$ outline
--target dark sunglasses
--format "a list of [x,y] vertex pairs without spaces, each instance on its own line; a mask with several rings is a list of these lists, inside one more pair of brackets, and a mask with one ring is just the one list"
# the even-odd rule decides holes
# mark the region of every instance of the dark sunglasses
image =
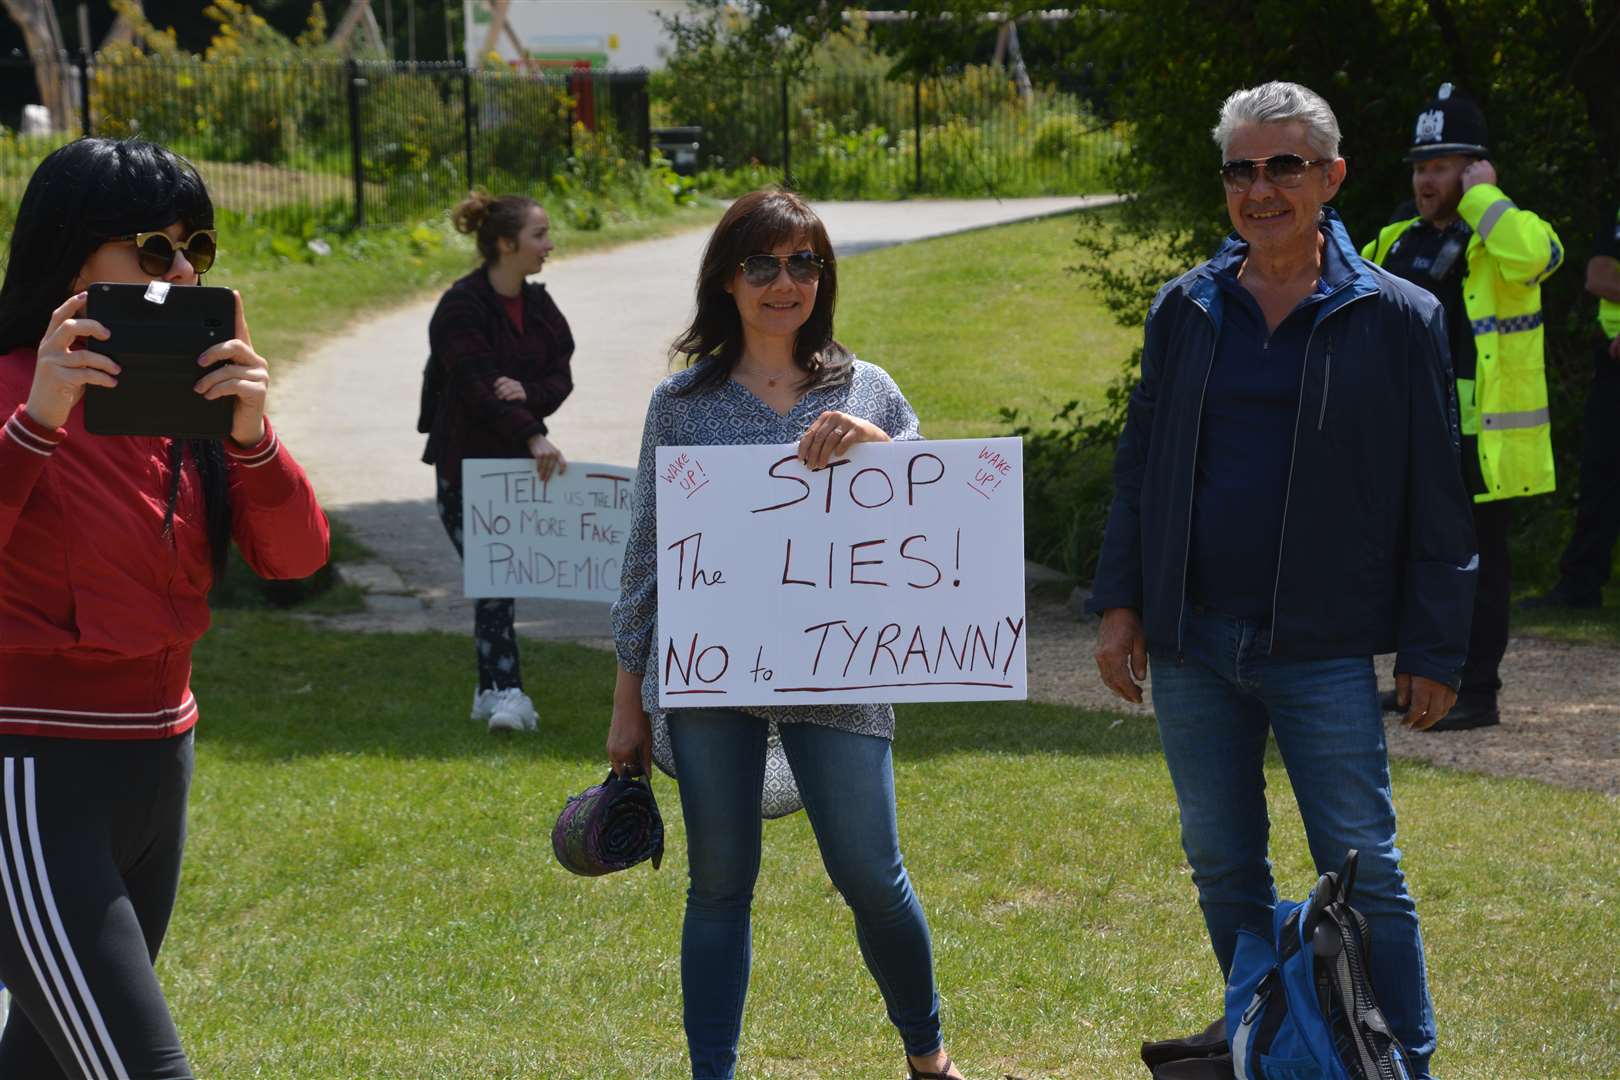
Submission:
[[1294,154],[1278,154],[1266,158],[1229,160],[1223,163],[1220,169],[1220,175],[1227,189],[1234,193],[1247,192],[1262,171],[1273,185],[1280,187],[1296,187],[1301,183],[1308,168],[1328,163],[1333,159],[1306,159]]
[[193,269],[200,275],[210,270],[217,255],[217,229],[203,229],[194,231],[184,241],[176,242],[164,231],[149,231],[110,238],[114,240],[132,241],[136,246],[139,265],[144,273],[158,278],[170,271],[178,251],[184,251]]
[[760,287],[768,285],[775,281],[782,269],[786,270],[792,280],[801,284],[810,284],[818,281],[825,266],[825,259],[806,249],[788,255],[758,254],[750,255],[739,264],[745,280],[751,286]]

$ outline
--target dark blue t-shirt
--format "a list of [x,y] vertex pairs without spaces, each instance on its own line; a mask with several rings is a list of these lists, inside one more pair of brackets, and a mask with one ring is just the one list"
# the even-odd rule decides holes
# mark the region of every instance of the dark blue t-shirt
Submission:
[[1195,479],[1187,592],[1189,602],[1216,612],[1262,622],[1270,621],[1306,346],[1322,300],[1350,279],[1351,271],[1328,243],[1316,291],[1304,300],[1269,335],[1262,309],[1235,276],[1247,251],[1243,245],[1227,251],[1216,264],[1216,278],[1222,290],[1222,320],[1204,398]]

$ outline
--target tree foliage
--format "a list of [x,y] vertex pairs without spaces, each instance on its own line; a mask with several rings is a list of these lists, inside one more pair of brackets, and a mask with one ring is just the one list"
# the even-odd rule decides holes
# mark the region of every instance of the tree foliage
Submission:
[[[1612,217],[1620,182],[1620,0],[1352,0],[1329,7],[1282,0],[1239,0],[1216,6],[1185,0],[1120,0],[1097,25],[1096,58],[1121,67],[1114,100],[1132,127],[1132,152],[1117,163],[1116,187],[1138,195],[1123,211],[1124,229],[1082,228],[1080,274],[1102,289],[1123,322],[1140,324],[1157,285],[1210,255],[1230,228],[1216,171],[1220,156],[1209,135],[1223,100],[1233,90],[1277,78],[1299,82],[1324,95],[1339,116],[1350,175],[1336,203],[1359,247],[1369,240],[1411,194],[1410,166],[1402,161],[1417,113],[1442,81],[1452,81],[1479,100],[1488,118],[1493,162],[1509,197],[1553,223],[1566,247],[1566,265],[1544,285],[1548,356],[1562,492],[1574,489],[1579,437],[1579,398],[1590,370],[1594,303],[1583,291],[1584,265],[1599,225]],[[1554,516],[1548,536],[1562,531]]]
[[[1046,0],[923,0],[841,3],[824,0],[756,0],[744,10],[732,0],[694,0],[690,12],[664,18],[675,40],[677,57],[697,57],[721,70],[798,74],[826,58],[817,56],[818,49],[843,33],[865,35],[889,59],[891,75],[932,75],[988,60],[995,48],[1001,19],[1018,21],[1026,55],[1048,69],[1075,57],[1092,37],[1097,18],[1088,7],[1069,7],[1074,17],[1056,21],[1037,20],[1036,14],[1052,7]],[[862,18],[862,12],[904,12],[906,17],[893,21]]]

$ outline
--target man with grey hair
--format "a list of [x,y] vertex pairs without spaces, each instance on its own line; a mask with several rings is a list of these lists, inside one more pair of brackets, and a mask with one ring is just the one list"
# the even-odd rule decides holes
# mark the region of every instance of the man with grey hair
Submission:
[[1270,936],[1276,894],[1270,872],[1264,767],[1268,733],[1275,735],[1318,871],[1337,870],[1352,848],[1360,853],[1354,896],[1371,929],[1371,979],[1392,1031],[1407,1050],[1416,1078],[1426,1077],[1436,1038],[1417,914],[1402,872],[1372,655],[1391,651],[1411,705],[1404,722],[1419,729],[1439,721],[1451,705],[1467,645],[1476,563],[1469,505],[1458,471],[1458,432],[1443,311],[1431,295],[1361,260],[1329,202],[1346,177],[1337,123],[1323,98],[1295,83],[1270,83],[1230,95],[1213,132],[1224,154],[1220,172],[1235,233],[1214,257],[1163,287],[1147,315],[1140,382],[1132,394],[1115,464],[1115,491],[1089,608],[1103,617],[1095,657],[1104,682],[1128,701],[1140,702],[1151,655],[1153,703],[1181,815],[1182,839],[1222,974],[1229,974],[1240,928]]

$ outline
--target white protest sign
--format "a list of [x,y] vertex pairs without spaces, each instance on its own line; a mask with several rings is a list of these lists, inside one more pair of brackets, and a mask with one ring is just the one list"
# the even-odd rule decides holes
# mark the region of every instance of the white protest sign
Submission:
[[538,597],[613,602],[619,598],[621,560],[630,525],[631,501],[635,469],[570,461],[566,471],[542,483],[531,458],[468,459],[463,462],[463,513],[464,589],[466,597]]
[[660,705],[673,707],[1014,699],[1027,697],[1021,440],[1016,438],[859,444],[846,457],[813,474],[797,460],[794,446],[658,447],[656,465]]

